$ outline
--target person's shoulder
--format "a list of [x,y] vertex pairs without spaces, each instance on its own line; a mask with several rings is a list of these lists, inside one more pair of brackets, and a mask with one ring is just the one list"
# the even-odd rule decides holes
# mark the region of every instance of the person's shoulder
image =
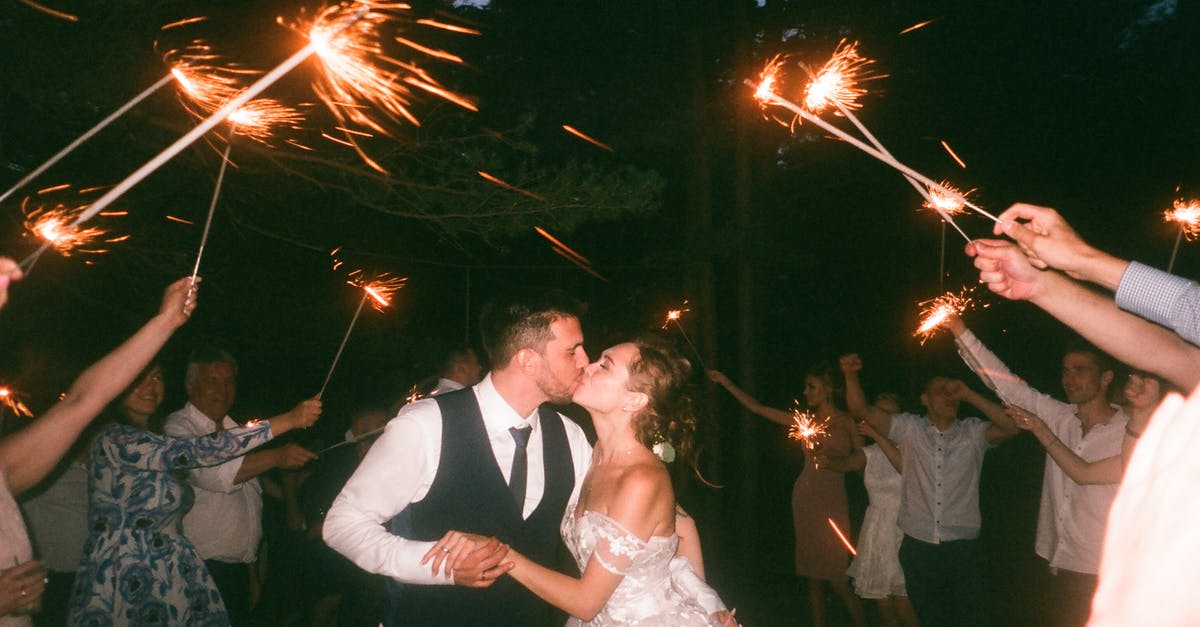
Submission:
[[429,397],[406,404],[400,408],[396,415],[390,420],[389,424],[399,421],[406,421],[424,426],[434,424],[440,424],[441,418],[441,410],[437,398]]
[[664,464],[655,459],[629,465],[621,474],[618,480],[618,491],[639,494],[655,494],[664,488],[670,489],[671,485],[669,473]]

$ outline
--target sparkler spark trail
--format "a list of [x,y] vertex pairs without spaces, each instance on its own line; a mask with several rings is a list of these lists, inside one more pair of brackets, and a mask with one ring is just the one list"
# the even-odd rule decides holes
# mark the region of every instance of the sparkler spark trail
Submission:
[[856,550],[847,537],[832,518],[828,517],[826,518],[835,533],[852,555],[857,556]]
[[562,128],[567,132],[604,150],[611,152],[614,150],[609,146],[593,138],[569,125],[562,125]]
[[949,292],[939,297],[918,303],[918,307],[922,307],[921,314],[922,321],[913,335],[919,337],[922,345],[952,316],[959,316],[968,309],[975,306],[975,301],[970,297],[971,289],[964,289],[957,294]]
[[818,420],[813,412],[800,409],[798,405],[791,410],[794,424],[789,427],[788,437],[794,440],[801,441],[807,449],[813,449],[818,438],[828,435],[828,419]]
[[51,16],[71,22],[78,22],[79,18],[72,14],[50,8],[31,0],[18,0],[28,6]]
[[1179,199],[1174,201],[1173,208],[1164,212],[1164,221],[1179,223],[1180,230],[1176,238],[1168,266],[1167,271],[1172,272],[1182,238],[1186,237],[1189,242],[1200,236],[1200,200],[1194,199],[1187,201]]
[[940,142],[945,151],[946,151],[961,168],[965,169],[968,167],[965,163],[955,152],[949,145],[945,140],[941,140]]
[[541,201],[545,200],[545,198],[533,192],[517,187],[489,173],[482,171],[476,171],[480,177],[501,187],[521,194],[535,200]]
[[[413,88],[435,95],[468,110],[477,111],[477,106],[472,101],[449,90],[416,64],[389,56],[384,48],[385,30],[396,29],[404,31],[404,35],[390,38],[410,50],[441,61],[462,63],[457,55],[417,43],[404,28],[416,25],[465,34],[475,34],[471,29],[463,29],[431,20],[410,20],[405,12],[411,8],[403,3],[360,2],[331,6],[319,12],[311,22],[290,27],[307,35],[322,63],[322,81],[313,84],[314,91],[342,127],[357,127],[373,134],[389,135],[392,124],[403,120],[415,126],[421,124],[410,108],[415,98]],[[370,167],[382,172],[387,171],[366,155],[352,135],[347,134],[346,139]],[[341,25],[347,15],[356,11],[364,13],[347,28]]]
[[609,280],[598,273],[594,268],[591,261],[553,236],[548,231],[536,225],[534,228],[536,232],[552,244],[552,250],[576,266],[600,280],[607,282]]
[[903,35],[914,31],[924,27],[936,21],[936,17],[935,19],[926,20],[918,23],[906,28],[898,33],[899,35]]

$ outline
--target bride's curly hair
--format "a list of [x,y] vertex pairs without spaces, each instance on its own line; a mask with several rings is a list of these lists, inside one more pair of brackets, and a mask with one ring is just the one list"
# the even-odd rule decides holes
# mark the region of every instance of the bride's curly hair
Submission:
[[662,339],[648,335],[635,338],[630,342],[638,348],[639,355],[629,366],[629,390],[647,394],[648,403],[632,420],[633,429],[640,442],[648,448],[665,441],[676,449],[676,456],[694,469],[696,468],[695,447],[696,421],[689,382],[692,369],[691,364]]

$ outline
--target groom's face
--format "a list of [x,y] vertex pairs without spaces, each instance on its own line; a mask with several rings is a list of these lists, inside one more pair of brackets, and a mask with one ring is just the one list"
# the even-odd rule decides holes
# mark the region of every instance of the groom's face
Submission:
[[550,326],[552,338],[548,341],[541,355],[541,362],[537,378],[537,384],[542,393],[552,402],[558,404],[568,404],[585,368],[589,361],[583,346],[583,336],[578,318],[566,317],[555,320]]

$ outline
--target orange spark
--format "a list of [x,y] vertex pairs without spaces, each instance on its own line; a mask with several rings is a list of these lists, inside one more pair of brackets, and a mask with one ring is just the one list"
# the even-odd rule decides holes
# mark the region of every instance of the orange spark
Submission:
[[926,26],[936,21],[936,18],[917,23],[904,29],[897,34],[902,35],[917,30]]
[[682,315],[691,311],[688,305],[688,301],[684,300],[680,305],[679,308],[673,309],[669,309],[667,313],[663,324],[661,328],[665,329],[672,323],[679,324],[679,321],[682,317]]
[[[321,80],[313,85],[315,93],[331,112],[339,126],[364,128],[374,134],[391,135],[390,126],[403,121],[418,127],[421,123],[410,107],[415,99],[413,88],[432,94],[469,110],[478,110],[472,101],[449,90],[415,64],[389,56],[383,43],[393,41],[427,57],[458,63],[463,62],[457,55],[420,44],[410,37],[412,24],[449,27],[437,22],[414,21],[407,15],[410,5],[399,3],[359,2],[334,5],[323,9],[309,23],[293,25],[293,29],[306,35],[314,46],[322,67]],[[346,140],[370,167],[382,172],[387,171],[367,156],[352,136],[347,135]],[[399,36],[385,32],[402,31]],[[345,21],[356,17],[348,27]]]
[[966,169],[967,167],[965,163],[955,152],[944,139],[940,141],[942,146],[946,151],[954,160],[961,168]]
[[1187,200],[1179,199],[1174,201],[1173,208],[1164,212],[1164,220],[1170,222],[1177,222],[1188,241],[1192,241],[1200,236],[1200,199]]
[[848,43],[843,39],[835,49],[832,56],[813,77],[805,88],[803,101],[805,108],[814,113],[820,112],[836,103],[848,109],[861,108],[857,100],[869,92],[858,83],[883,78],[879,75],[871,75],[867,72],[874,61],[860,55],[857,50],[858,42]]
[[170,29],[204,21],[208,18],[206,17],[194,17],[192,18],[186,18],[175,22],[169,23],[159,28],[162,32]]
[[781,73],[787,58],[780,55],[775,55],[768,63],[760,73],[760,80],[757,88],[754,94],[754,98],[764,105],[768,103],[776,97],[776,87]]
[[171,221],[182,223],[182,224],[193,225],[194,223],[188,220],[170,215],[166,215],[165,218]]
[[54,17],[73,22],[78,22],[79,18],[72,14],[50,8],[35,2],[32,0],[20,0],[23,4]]
[[961,192],[956,188],[945,182],[941,182],[940,187],[928,186],[929,199],[924,202],[922,206],[948,216],[956,215],[967,212],[966,203],[967,197],[976,190],[969,190],[965,192]]
[[482,31],[461,26],[446,23],[426,18],[417,19],[415,23],[461,34],[480,35]]
[[17,416],[32,417],[32,413],[29,409],[17,396],[14,392],[7,387],[0,387],[0,404],[9,409]]
[[589,136],[569,125],[562,125],[562,127],[565,131],[606,151],[613,152],[613,149],[607,145]]
[[921,315],[922,320],[914,335],[921,338],[922,346],[951,316],[958,316],[968,309],[976,305],[974,301],[969,295],[972,289],[963,289],[958,295],[950,292],[936,298],[920,302],[918,306],[922,307]]
[[828,419],[818,420],[813,412],[802,410],[797,406],[792,409],[793,424],[789,429],[788,438],[804,442],[805,447],[811,450],[814,446],[817,438],[828,435]]
[[828,517],[826,518],[835,533],[852,555],[857,556],[857,552],[844,533],[840,529],[836,523],[832,518]]
[[[51,206],[31,207],[29,196],[22,201],[21,208],[25,216],[24,225],[27,232],[43,240],[66,257],[74,253],[100,254],[108,250],[104,248],[84,247],[99,244],[114,243],[125,240],[128,236],[105,237],[108,232],[104,229],[96,226],[82,227],[73,223],[90,205],[90,201],[76,199],[69,203],[57,202]],[[66,185],[49,188],[41,193],[51,190],[60,190],[70,187]],[[125,215],[125,212],[107,212],[108,215]]]
[[481,170],[476,173],[481,177],[499,186],[521,194],[536,200],[543,201],[545,198],[537,194],[515,186],[495,176]]
[[[360,275],[351,279],[346,282],[363,290],[366,295],[370,297],[373,305],[377,310],[382,311],[391,304],[391,298],[394,293],[403,287],[407,281],[407,277],[395,277],[387,273],[374,276],[369,280]],[[361,273],[361,270],[350,274]]]
[[414,402],[423,398],[424,396],[419,390],[418,385],[414,384],[410,389],[405,399],[406,403],[410,403]]

